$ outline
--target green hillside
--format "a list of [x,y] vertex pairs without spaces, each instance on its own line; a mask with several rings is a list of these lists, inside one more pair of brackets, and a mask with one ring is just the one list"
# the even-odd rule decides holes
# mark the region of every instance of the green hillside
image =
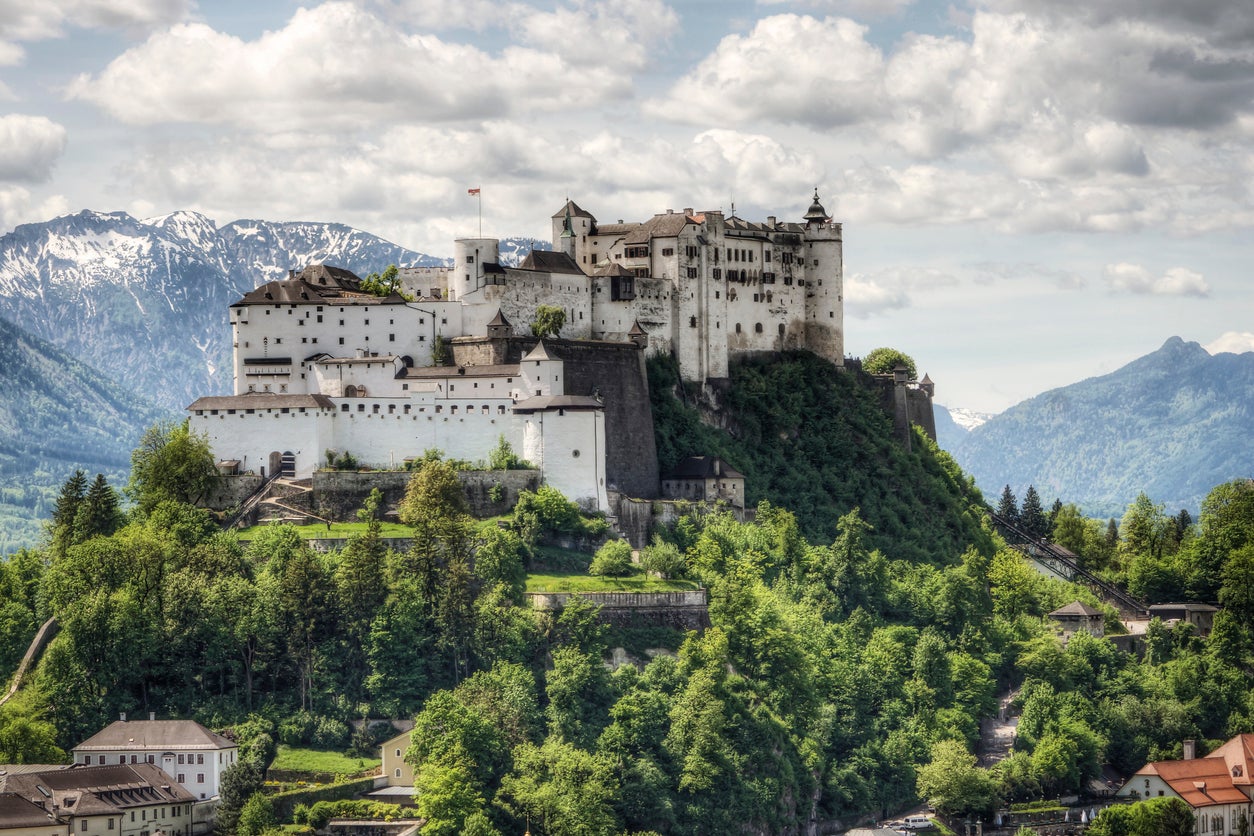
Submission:
[[732,365],[730,388],[719,397],[718,428],[702,421],[690,388],[680,384],[673,362],[658,358],[649,363],[649,377],[660,468],[664,472],[687,455],[718,454],[746,476],[747,501],[751,506],[764,499],[793,511],[805,536],[814,542],[831,542],[841,516],[856,508],[872,528],[867,541],[894,558],[950,563],[970,545],[988,552],[992,543],[982,525],[982,497],[950,457],[918,432],[910,454],[892,437],[892,420],[880,405],[878,393],[854,373],[841,372],[830,364],[806,352],[775,359],[746,360]]
[[115,484],[124,484],[131,451],[146,427],[169,415],[104,377],[102,373],[5,320],[0,320],[0,389],[7,394],[0,401],[0,555],[36,543],[42,533],[42,521],[51,515],[56,489],[75,468],[91,474],[103,473]]

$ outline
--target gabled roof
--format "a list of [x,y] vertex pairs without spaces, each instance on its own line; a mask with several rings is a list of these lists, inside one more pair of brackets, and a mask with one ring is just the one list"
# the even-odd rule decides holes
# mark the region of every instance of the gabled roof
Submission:
[[126,809],[172,803],[195,802],[197,798],[155,765],[144,763],[101,766],[79,766],[47,772],[23,774],[9,778],[7,790],[29,799],[48,799],[65,813],[75,815],[112,815]]
[[627,336],[647,336],[647,332],[642,327],[637,319],[633,321],[633,325],[629,331]]
[[0,793],[0,831],[11,829],[45,827],[59,824],[55,817],[37,804],[14,793]]
[[554,219],[564,218],[569,210],[571,217],[585,217],[595,219],[593,215],[580,207],[571,200],[568,199],[564,205],[550,217]]
[[511,327],[511,323],[505,318],[500,308],[498,307],[496,314],[491,321],[487,322],[487,327]]
[[635,276],[634,272],[626,268],[616,261],[599,265],[593,270],[593,275],[598,277],[627,276]]
[[1241,734],[1231,739],[1205,757],[1186,760],[1152,762],[1145,765],[1132,777],[1156,775],[1167,783],[1172,790],[1195,809],[1215,805],[1233,803],[1248,803],[1249,798],[1240,787],[1251,785],[1251,773],[1254,769],[1254,734]]
[[[225,396],[210,396],[199,398],[185,410],[237,409],[309,408],[325,410],[336,408],[327,396],[319,394],[277,394],[265,392],[250,392],[237,395]],[[128,725],[137,725],[142,722],[192,722],[190,721],[130,721]]]
[[247,293],[231,307],[259,304],[404,304],[406,300],[395,292],[383,298],[362,291],[360,287],[361,279],[350,271],[324,264],[306,266],[299,274],[290,275],[288,279],[268,282]]
[[1091,617],[1104,615],[1102,611],[1081,602],[1077,600],[1053,611],[1048,615],[1053,616],[1082,616]]
[[655,238],[676,238],[687,224],[695,224],[694,220],[684,213],[671,213],[655,214],[651,219],[639,225],[627,235],[623,242],[625,244],[646,243]]
[[560,359],[550,354],[543,340],[540,340],[537,344],[523,359],[525,361],[534,361],[557,360]]
[[521,263],[517,269],[553,273],[576,274],[582,275],[583,272],[570,256],[558,251],[532,250]]
[[[127,750],[214,749],[225,749],[236,748],[236,743],[192,720],[120,720],[114,722],[73,749],[75,753],[81,752]],[[275,396],[282,397],[310,398],[323,396]],[[242,399],[249,396],[235,396]]]
[[663,479],[698,479],[721,478],[744,478],[743,474],[733,468],[719,457],[709,456],[691,456],[682,460],[668,473],[662,476]]

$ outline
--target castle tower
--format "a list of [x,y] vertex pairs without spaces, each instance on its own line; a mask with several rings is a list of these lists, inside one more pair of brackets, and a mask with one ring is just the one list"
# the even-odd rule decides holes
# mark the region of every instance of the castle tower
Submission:
[[563,229],[560,236],[558,250],[572,259],[572,261],[576,261],[576,238],[573,230],[571,212],[570,208],[571,204],[567,202],[565,217],[563,223]]
[[805,311],[805,346],[811,351],[838,366],[843,366],[843,245],[841,225],[831,220],[822,204],[816,187],[811,205],[804,217],[803,250],[806,288]]
[[522,398],[552,396],[564,395],[564,362],[550,353],[542,340],[519,363],[523,389]]
[[499,240],[494,238],[465,238],[454,241],[454,266],[450,269],[449,284],[449,294],[452,299],[463,300],[489,283],[487,279],[487,265],[497,265],[499,257]]

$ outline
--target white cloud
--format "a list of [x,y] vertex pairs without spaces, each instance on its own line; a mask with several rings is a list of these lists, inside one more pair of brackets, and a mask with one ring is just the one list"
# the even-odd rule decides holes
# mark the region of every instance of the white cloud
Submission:
[[67,28],[108,29],[139,33],[186,18],[192,6],[192,0],[37,0],[0,0],[0,66],[19,64],[24,55],[20,42],[43,40],[65,35]]
[[572,67],[558,53],[510,45],[492,54],[472,45],[446,41],[429,34],[406,34],[382,18],[347,2],[330,2],[311,9],[299,9],[283,28],[247,41],[200,24],[182,24],[159,33],[115,59],[100,74],[79,76],[69,87],[69,98],[91,101],[124,122],[143,125],[170,122],[225,124],[266,131],[305,128],[335,131],[361,130],[374,124],[468,119],[534,110],[553,110],[591,105],[630,92],[630,79],[607,67]]
[[22,223],[39,222],[71,212],[67,199],[58,194],[39,201],[34,200],[29,190],[20,186],[5,187],[0,185],[0,229],[8,230]]
[[1245,332],[1229,331],[1221,335],[1216,339],[1204,347],[1210,354],[1229,353],[1239,354],[1254,351],[1254,332]]
[[759,120],[780,121],[823,128],[861,123],[882,112],[882,57],[879,50],[866,41],[866,27],[845,18],[818,19],[788,14],[761,19],[748,35],[727,35],[714,52],[674,85],[665,99],[650,109],[670,119],[700,124],[744,123]]
[[1145,266],[1124,262],[1106,265],[1105,274],[1108,285],[1114,292],[1125,292],[1141,295],[1156,295],[1206,297],[1210,292],[1210,287],[1201,274],[1183,267],[1174,267],[1169,269],[1161,276],[1155,278]]
[[845,311],[847,315],[855,318],[862,319],[909,307],[911,303],[909,295],[904,288],[878,284],[873,278],[855,273],[846,276],[844,281]]
[[572,4],[557,7],[551,12],[533,11],[519,16],[522,41],[540,49],[552,49],[573,67],[586,68],[615,67],[626,70],[635,70],[645,66],[651,49],[656,49],[678,29],[678,16],[662,0],[605,0],[598,2],[576,0]]
[[44,117],[15,114],[0,116],[0,182],[40,182],[48,179],[56,162],[64,152],[66,144],[66,131],[64,127]]
[[766,6],[789,5],[796,8],[801,8],[821,14],[848,16],[864,19],[894,16],[899,15],[914,4],[914,0],[757,0],[759,5]]

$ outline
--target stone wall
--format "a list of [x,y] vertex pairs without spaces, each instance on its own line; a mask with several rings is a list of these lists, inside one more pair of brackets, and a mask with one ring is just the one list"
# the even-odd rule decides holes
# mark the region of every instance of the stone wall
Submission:
[[240,505],[255,491],[264,483],[264,476],[248,474],[244,475],[221,476],[215,477],[208,495],[201,504],[210,510],[221,511],[234,508]]
[[577,595],[600,607],[600,620],[612,625],[622,627],[659,626],[680,629],[703,629],[709,626],[708,598],[706,589],[687,591],[643,593],[622,592],[580,593],[527,593],[533,609],[544,611],[560,611],[572,595]]
[[[580,340],[546,340],[546,345],[553,354],[564,361],[565,392],[572,395],[599,395],[605,403],[606,465],[607,487],[633,496],[654,497],[659,493],[659,478],[653,424],[643,350],[633,344]],[[454,340],[452,346],[457,365],[515,364],[537,344],[535,337],[479,338],[466,337]]]
[[[407,485],[414,473],[407,471],[316,471],[312,478],[313,507],[320,510],[322,516],[337,520],[351,520],[374,488],[378,488],[383,492],[385,508],[395,508],[403,499]],[[458,475],[473,515],[477,517],[488,517],[507,513],[517,501],[519,493],[524,490],[536,490],[540,483],[540,473],[534,470],[513,470],[509,471],[459,471]],[[498,483],[504,488],[500,502],[494,502],[490,497],[491,488]]]

